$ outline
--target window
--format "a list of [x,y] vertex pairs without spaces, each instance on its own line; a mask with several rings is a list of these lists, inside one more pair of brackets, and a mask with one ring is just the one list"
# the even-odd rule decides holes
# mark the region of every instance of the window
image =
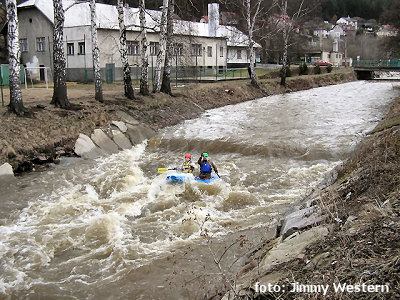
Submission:
[[220,57],[224,57],[224,47],[221,46],[220,49]]
[[127,41],[127,49],[128,55],[139,55],[139,43],[136,41]]
[[174,46],[174,55],[177,56],[182,56],[183,54],[183,44],[181,43],[175,43]]
[[212,57],[212,46],[208,46],[207,49],[207,55],[208,57]]
[[78,55],[85,55],[85,42],[78,42]]
[[74,55],[74,43],[67,43],[67,55],[71,55],[70,56]]
[[37,37],[36,40],[37,52],[45,52],[45,37]]
[[241,59],[242,57],[242,51],[243,50],[239,49],[237,51],[237,59]]
[[27,40],[26,38],[22,38],[21,40],[20,38],[20,51],[22,52],[26,52],[28,51],[28,47]]
[[155,56],[158,54],[159,50],[159,43],[157,42],[150,42],[150,55]]
[[191,44],[191,55],[194,56],[201,56],[202,54],[202,48],[201,44]]

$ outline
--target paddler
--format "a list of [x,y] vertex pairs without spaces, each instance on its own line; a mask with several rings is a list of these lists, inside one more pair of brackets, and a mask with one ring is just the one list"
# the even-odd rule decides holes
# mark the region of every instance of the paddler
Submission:
[[182,172],[187,173],[193,173],[194,169],[195,169],[195,165],[193,164],[191,160],[192,156],[190,153],[186,153],[185,155],[185,159],[182,165],[182,169],[181,167]]
[[214,171],[217,175],[219,177],[218,171],[216,165],[209,159],[209,155],[207,152],[203,152],[200,157],[198,161],[198,163],[200,166],[200,171],[199,178],[204,179],[210,179],[211,177],[212,170],[214,170]]

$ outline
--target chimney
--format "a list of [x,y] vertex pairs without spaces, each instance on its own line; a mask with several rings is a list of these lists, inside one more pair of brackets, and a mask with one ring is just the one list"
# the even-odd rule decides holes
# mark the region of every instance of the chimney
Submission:
[[220,18],[219,11],[219,4],[217,3],[209,3],[208,6],[208,25],[209,35],[213,37],[217,36],[217,31],[219,27],[219,22]]

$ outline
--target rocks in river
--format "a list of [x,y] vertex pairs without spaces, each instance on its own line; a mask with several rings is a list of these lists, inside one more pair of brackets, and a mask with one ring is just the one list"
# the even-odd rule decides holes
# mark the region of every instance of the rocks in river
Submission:
[[112,130],[113,138],[114,142],[122,149],[128,149],[132,148],[132,145],[130,141],[121,131],[117,130]]
[[296,235],[289,239],[284,240],[283,242],[278,244],[270,250],[267,254],[263,259],[260,265],[261,271],[265,273],[272,269],[273,267],[296,258],[306,249],[306,247],[328,235],[329,231],[327,227],[319,226],[315,227]]
[[9,163],[5,163],[0,166],[0,177],[13,177],[14,175],[13,169],[11,165]]
[[147,127],[142,125],[138,125],[134,126],[129,124],[126,125],[128,129],[126,133],[129,137],[130,140],[133,145],[141,143],[141,142],[154,136],[155,132],[151,129]]
[[84,134],[80,134],[75,144],[74,150],[76,154],[82,157],[87,158],[95,158],[103,154],[103,151],[94,144],[92,140],[88,136]]
[[127,123],[120,121],[113,121],[108,128],[99,129],[95,129],[90,138],[84,134],[80,134],[75,144],[75,153],[80,156],[87,158],[95,158],[104,154],[112,154],[116,153],[120,150],[131,149],[133,145],[140,144],[143,140],[148,139],[155,135],[155,131],[148,127],[140,124],[132,117],[127,113],[120,111],[119,114],[126,120],[131,123]]
[[139,125],[139,121],[138,121],[128,113],[124,111],[118,110],[116,113],[117,116],[123,121],[128,124],[135,125]]
[[324,218],[324,217],[319,214],[316,210],[315,206],[306,208],[293,212],[284,218],[280,234],[282,237],[282,239],[286,239],[289,236],[298,231],[300,231],[306,228],[320,223]]
[[121,132],[125,133],[127,131],[127,127],[125,123],[120,121],[112,121],[112,125],[116,126]]
[[111,138],[110,139],[107,135],[103,130],[99,129],[95,129],[93,133],[91,134],[91,138],[94,143],[104,151],[109,154],[113,154],[118,152],[119,151],[118,147]]

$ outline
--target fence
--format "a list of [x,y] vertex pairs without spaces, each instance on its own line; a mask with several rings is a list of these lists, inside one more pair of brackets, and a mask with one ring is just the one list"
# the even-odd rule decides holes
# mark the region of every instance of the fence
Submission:
[[[216,70],[215,68],[189,67],[171,67],[171,82],[176,84],[187,82],[208,82],[224,80],[240,79],[244,79],[249,77],[247,68],[219,68]],[[132,77],[135,81],[139,81],[141,76],[141,67],[131,67],[131,71]],[[155,76],[155,72],[154,68],[149,68],[149,84],[153,84]]]
[[353,67],[358,68],[373,68],[371,69],[377,68],[400,69],[400,59],[393,59],[389,60],[359,60],[353,61]]

